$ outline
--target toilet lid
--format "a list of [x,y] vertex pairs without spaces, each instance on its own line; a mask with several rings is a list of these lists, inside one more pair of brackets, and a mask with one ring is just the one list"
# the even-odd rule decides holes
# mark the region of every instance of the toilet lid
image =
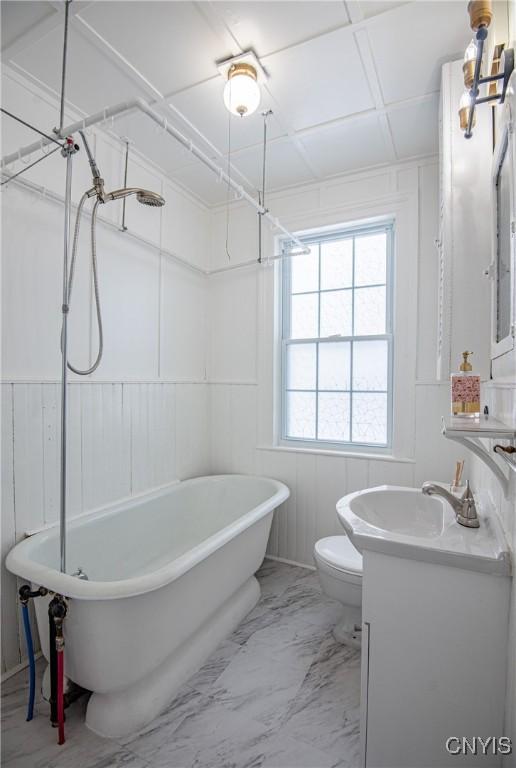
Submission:
[[344,571],[361,575],[363,569],[362,560],[362,556],[354,546],[348,537],[344,535],[323,538],[316,542],[315,547],[315,553],[320,559],[332,567]]

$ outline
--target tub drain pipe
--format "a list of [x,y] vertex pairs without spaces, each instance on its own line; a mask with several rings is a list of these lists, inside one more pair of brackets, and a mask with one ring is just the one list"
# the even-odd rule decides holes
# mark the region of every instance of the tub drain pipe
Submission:
[[56,595],[49,604],[48,612],[49,618],[49,644],[50,666],[50,719],[53,727],[58,727],[58,745],[64,744],[64,648],[63,623],[67,610],[65,600],[60,596]]
[[29,667],[29,697],[26,720],[30,722],[33,718],[35,697],[35,658],[28,606],[29,600],[36,597],[47,595],[47,590],[42,587],[35,591],[31,591],[29,585],[23,585],[19,591],[19,595],[22,611],[24,629]]

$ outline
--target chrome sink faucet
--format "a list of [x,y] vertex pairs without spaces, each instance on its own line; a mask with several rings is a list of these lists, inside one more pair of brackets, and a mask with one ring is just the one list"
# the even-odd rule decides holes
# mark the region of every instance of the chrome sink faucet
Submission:
[[441,486],[430,482],[425,482],[422,487],[423,494],[431,496],[434,495],[442,497],[451,505],[454,510],[456,519],[458,523],[464,526],[474,528],[478,528],[480,523],[478,517],[474,498],[469,485],[469,480],[463,494],[460,498],[454,495]]

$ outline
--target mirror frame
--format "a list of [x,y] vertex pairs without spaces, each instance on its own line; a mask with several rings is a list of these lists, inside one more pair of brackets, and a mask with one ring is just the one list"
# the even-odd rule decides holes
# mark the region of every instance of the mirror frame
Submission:
[[[493,155],[491,180],[492,236],[491,262],[487,273],[491,280],[491,359],[493,360],[512,351],[515,345],[514,333],[516,320],[515,311],[515,280],[516,276],[515,261],[516,198],[515,185],[515,175],[516,169],[515,162],[516,152],[514,128],[511,105],[514,95],[505,102],[497,129],[497,140]],[[509,335],[497,341],[498,260],[497,233],[497,198],[496,185],[500,168],[505,159],[509,166],[510,176],[510,267],[511,274],[510,309],[510,326]]]

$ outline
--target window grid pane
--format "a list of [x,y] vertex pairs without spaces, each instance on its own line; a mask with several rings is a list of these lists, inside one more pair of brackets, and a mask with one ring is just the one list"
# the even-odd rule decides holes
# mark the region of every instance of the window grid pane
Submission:
[[[285,336],[284,373],[284,437],[311,442],[375,445],[386,448],[389,441],[391,400],[390,375],[392,352],[392,338],[388,324],[389,287],[387,280],[389,270],[390,226],[384,229],[345,235],[325,247],[325,241],[311,243],[309,274],[303,276],[299,262],[296,280],[298,291],[294,292],[291,277],[291,263],[287,275],[286,309],[289,323],[284,325]],[[346,262],[341,265],[337,261],[339,253]],[[315,350],[315,371],[312,363]],[[317,260],[317,278],[314,270]],[[313,291],[316,282],[319,290]],[[291,262],[304,257],[294,257]],[[309,290],[301,290],[304,284]]]

